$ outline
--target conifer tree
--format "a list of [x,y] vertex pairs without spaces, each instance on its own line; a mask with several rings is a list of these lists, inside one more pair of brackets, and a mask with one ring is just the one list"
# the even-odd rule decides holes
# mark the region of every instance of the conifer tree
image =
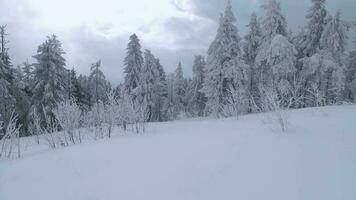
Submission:
[[130,40],[128,44],[126,55],[124,62],[125,66],[124,70],[125,76],[125,81],[124,83],[126,91],[130,94],[139,86],[140,82],[140,75],[143,65],[144,60],[143,59],[141,49],[141,45],[140,45],[138,37],[134,34],[130,36]]
[[43,121],[46,114],[53,117],[53,110],[56,106],[57,102],[63,101],[65,98],[65,61],[66,61],[63,57],[64,52],[61,43],[55,35],[47,37],[47,40],[38,47],[37,53],[34,57],[38,62],[34,64],[35,68],[34,74],[35,76],[35,81],[34,85],[32,102],[37,111],[42,111],[41,115]]

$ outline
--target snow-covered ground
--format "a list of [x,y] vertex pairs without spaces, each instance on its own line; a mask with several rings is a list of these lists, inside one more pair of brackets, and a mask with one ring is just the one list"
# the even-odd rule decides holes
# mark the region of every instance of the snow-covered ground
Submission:
[[252,200],[356,200],[356,106],[340,106],[288,111],[290,125],[287,133],[280,133],[273,125],[268,123],[268,115],[262,114],[244,116],[239,119],[201,119],[149,124],[147,134],[121,136],[117,135],[113,138],[55,150],[41,150],[35,146],[29,146],[21,159],[0,161],[0,200],[149,200],[235,200],[239,199]]

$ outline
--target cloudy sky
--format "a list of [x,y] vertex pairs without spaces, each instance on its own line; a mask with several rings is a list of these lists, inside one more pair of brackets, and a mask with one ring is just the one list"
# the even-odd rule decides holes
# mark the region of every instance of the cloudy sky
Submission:
[[[142,47],[151,50],[161,61],[167,72],[172,72],[179,61],[183,63],[185,74],[190,76],[192,60],[195,54],[205,54],[208,47],[216,32],[219,13],[225,9],[225,0],[0,0],[0,24],[8,24],[10,54],[13,64],[19,64],[29,58],[36,53],[38,45],[44,41],[47,35],[56,34],[62,42],[66,53],[67,68],[74,68],[80,73],[89,74],[90,64],[102,58],[103,70],[109,80],[115,84],[123,80],[123,60],[129,35],[135,33],[140,37]],[[303,25],[306,11],[310,5],[310,0],[280,0],[282,8],[291,29],[296,30]],[[256,11],[259,16],[263,14],[260,8],[261,0],[231,0],[237,18],[241,36],[246,33],[246,28],[251,12]],[[356,20],[355,8],[356,4],[355,0],[328,0],[327,8],[333,13],[340,9],[343,13],[343,18],[347,20]]]

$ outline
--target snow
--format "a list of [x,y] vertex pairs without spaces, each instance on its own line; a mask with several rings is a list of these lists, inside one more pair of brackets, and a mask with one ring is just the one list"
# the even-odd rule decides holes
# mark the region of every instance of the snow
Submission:
[[261,114],[241,116],[238,120],[234,118],[224,119],[199,119],[149,124],[145,134],[131,134],[123,135],[118,133],[110,139],[97,141],[55,150],[40,150],[40,146],[29,146],[21,159],[0,161],[0,200],[100,200],[140,200],[144,199],[161,200],[214,200],[218,199],[231,200],[241,199],[258,200],[292,200],[296,199],[315,200],[333,200],[337,199],[350,200],[356,199],[356,105],[339,106],[288,111],[290,125],[287,133],[280,132],[267,120],[268,114]]

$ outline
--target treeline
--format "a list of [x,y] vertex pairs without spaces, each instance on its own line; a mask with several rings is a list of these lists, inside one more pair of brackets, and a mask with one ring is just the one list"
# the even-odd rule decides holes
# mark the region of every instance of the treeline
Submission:
[[[262,5],[265,12],[262,17],[252,13],[247,35],[240,37],[232,7],[229,3],[220,17],[217,33],[208,50],[206,57],[201,55],[195,56],[192,78],[184,78],[181,62],[174,73],[166,74],[158,58],[149,50],[142,50],[138,37],[134,33],[129,39],[124,65],[125,78],[123,83],[113,88],[101,70],[101,61],[96,61],[91,67],[90,76],[78,75],[74,69],[66,69],[64,54],[61,43],[55,35],[48,37],[46,41],[40,45],[34,58],[36,62],[13,66],[7,48],[6,26],[2,26],[0,30],[1,43],[0,62],[0,117],[3,127],[0,131],[0,138],[8,134],[7,127],[16,123],[15,130],[22,136],[44,134],[59,130],[67,130],[68,135],[61,139],[61,144],[75,143],[81,140],[77,134],[74,138],[73,130],[82,127],[97,127],[99,136],[103,127],[122,126],[137,125],[137,131],[143,122],[166,121],[186,117],[202,117],[210,115],[221,117],[237,116],[246,113],[339,104],[356,101],[356,52],[347,52],[348,32],[356,24],[342,20],[340,12],[333,14],[327,10],[325,0],[311,0],[311,6],[306,15],[306,25],[297,33],[290,32],[278,1],[271,0]],[[71,120],[77,122],[75,126],[69,126]],[[65,109],[69,113],[60,113]],[[70,116],[74,111],[77,115]]]

